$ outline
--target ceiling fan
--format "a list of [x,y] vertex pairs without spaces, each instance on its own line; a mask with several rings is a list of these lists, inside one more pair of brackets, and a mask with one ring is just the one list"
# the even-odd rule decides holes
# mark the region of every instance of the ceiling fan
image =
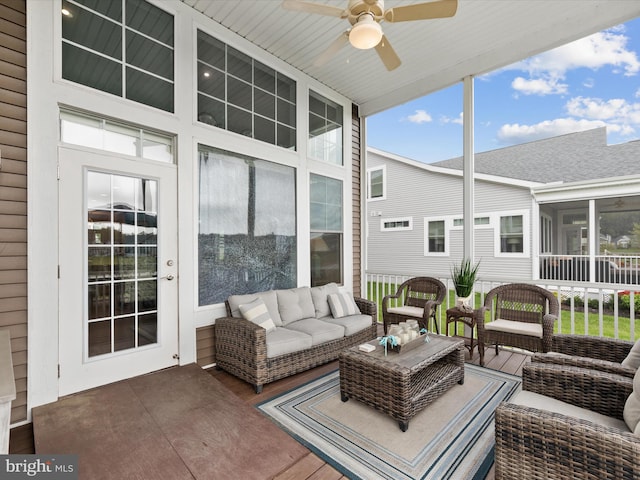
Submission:
[[334,6],[297,0],[283,0],[282,7],[289,10],[311,13],[348,19],[352,27],[342,34],[330,44],[328,48],[315,60],[314,65],[319,66],[323,65],[348,43],[359,49],[366,49],[375,48],[386,68],[391,71],[400,65],[401,61],[383,33],[380,24],[383,20],[391,23],[409,21],[451,17],[456,13],[458,0],[440,0],[384,9],[384,0],[350,0],[346,9]]

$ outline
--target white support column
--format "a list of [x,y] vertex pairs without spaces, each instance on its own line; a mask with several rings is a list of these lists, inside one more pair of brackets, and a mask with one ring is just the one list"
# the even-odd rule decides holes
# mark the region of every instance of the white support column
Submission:
[[596,216],[595,199],[590,199],[588,205],[588,234],[589,278],[591,282],[596,282],[596,264],[595,257],[597,254],[597,234],[598,236],[596,221]]
[[474,262],[474,154],[474,93],[473,89],[474,85],[472,76],[464,77],[463,84],[463,196],[463,219],[464,225],[463,232],[463,256]]
[[0,455],[7,455],[9,450],[10,426],[11,410],[12,402],[16,397],[15,383],[13,369],[10,337],[8,328],[0,330]]

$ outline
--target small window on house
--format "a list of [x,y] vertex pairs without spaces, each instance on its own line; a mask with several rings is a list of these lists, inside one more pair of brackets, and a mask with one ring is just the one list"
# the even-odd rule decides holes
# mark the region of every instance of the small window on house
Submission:
[[445,224],[444,220],[437,220],[433,221],[427,221],[428,239],[428,253],[445,253]]
[[372,169],[368,171],[368,199],[383,199],[385,196],[385,167],[380,168]]
[[504,216],[500,217],[500,253],[524,253],[523,215],[515,215],[513,216]]
[[82,0],[71,2],[62,0],[62,78],[80,84],[169,112],[174,112],[174,16],[143,0],[127,0],[123,2],[102,2]]
[[381,230],[384,231],[412,230],[412,218],[408,217],[407,218],[387,219],[381,221],[382,225]]
[[315,92],[309,91],[309,132],[308,153],[311,158],[333,164],[338,165],[343,165],[343,107],[337,103],[330,100]]
[[[474,225],[476,226],[489,225],[490,223],[490,217],[475,217],[474,220]],[[453,219],[453,226],[456,227],[463,227],[464,223],[464,222],[463,218],[457,218]]]

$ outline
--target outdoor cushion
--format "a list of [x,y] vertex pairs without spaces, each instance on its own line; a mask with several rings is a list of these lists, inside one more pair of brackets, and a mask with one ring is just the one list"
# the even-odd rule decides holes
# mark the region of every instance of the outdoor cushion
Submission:
[[337,293],[328,295],[328,300],[333,318],[339,318],[351,315],[359,314],[361,313],[351,293],[346,292]]
[[232,313],[232,317],[241,318],[243,317],[238,307],[243,304],[247,304],[252,302],[259,298],[263,300],[275,325],[277,326],[282,326],[282,322],[278,308],[278,302],[275,290],[269,290],[271,291],[261,292],[251,294],[237,295],[233,295],[228,298],[228,302]]
[[372,322],[371,316],[362,314],[358,314],[337,318],[330,316],[320,318],[323,321],[344,327],[344,335],[349,336],[370,327]]
[[627,356],[621,363],[623,366],[628,367],[635,369],[640,368],[640,340],[635,342],[635,343]]
[[321,286],[311,287],[311,293],[313,302],[315,309],[315,318],[322,318],[331,315],[330,307],[327,298],[329,294],[339,293],[339,289],[337,283],[331,283]]
[[283,326],[286,326],[292,322],[306,318],[310,318],[315,317],[315,309],[311,295],[310,287],[300,287],[295,289],[279,290],[276,291],[280,314]]
[[418,318],[422,318],[424,313],[424,308],[420,307],[410,306],[401,306],[397,307],[391,307],[386,310],[390,313],[409,316]]
[[245,319],[250,321],[262,327],[269,332],[276,329],[276,327],[269,313],[265,304],[259,297],[251,303],[239,305],[239,309]]
[[554,398],[528,391],[523,390],[509,400],[510,403],[538,409],[590,421],[596,424],[607,427],[612,427],[624,431],[630,431],[624,421],[616,418],[607,416]]
[[266,334],[266,342],[267,358],[272,358],[286,354],[305,350],[312,347],[312,340],[311,336],[301,332],[282,327],[277,327],[276,329]]
[[633,390],[625,404],[623,412],[623,418],[630,430],[634,432],[636,435],[640,435],[640,369],[635,372],[633,383]]
[[330,341],[343,338],[345,330],[342,326],[325,322],[321,320],[313,318],[299,320],[288,324],[287,323],[286,328],[310,335],[312,339],[312,345],[318,345]]
[[489,322],[484,325],[485,330],[491,330],[537,337],[542,339],[543,335],[542,324],[515,321],[498,319],[494,321]]

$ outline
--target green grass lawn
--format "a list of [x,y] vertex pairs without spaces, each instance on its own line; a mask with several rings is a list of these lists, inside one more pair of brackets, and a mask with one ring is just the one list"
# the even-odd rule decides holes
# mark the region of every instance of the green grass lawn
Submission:
[[[617,328],[618,334],[615,336],[615,320],[613,315],[602,314],[602,336],[627,340],[631,339],[630,332],[630,318],[619,315]],[[582,307],[579,307],[574,310],[574,334],[586,334],[594,336],[600,336],[599,318],[599,313],[588,312],[588,332],[585,332],[585,314]],[[369,282],[368,287],[367,298],[376,299],[378,304],[378,320],[382,323],[382,298],[388,294],[395,294],[398,285],[386,283]],[[566,334],[572,333],[571,328],[571,312],[568,310],[561,310],[559,321],[556,324],[556,332],[560,331]],[[442,319],[442,324],[444,324],[445,315],[444,308],[455,305],[455,292],[450,289],[449,294],[448,303],[444,300],[441,311],[438,314],[439,319]],[[640,339],[640,312],[638,312],[637,319],[634,326],[634,340]],[[481,305],[481,295],[476,292],[475,305],[477,306]],[[460,334],[462,328],[460,324],[458,328]]]

